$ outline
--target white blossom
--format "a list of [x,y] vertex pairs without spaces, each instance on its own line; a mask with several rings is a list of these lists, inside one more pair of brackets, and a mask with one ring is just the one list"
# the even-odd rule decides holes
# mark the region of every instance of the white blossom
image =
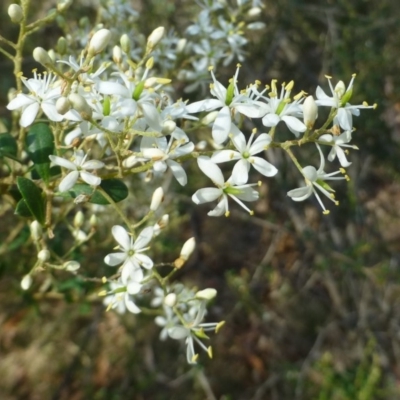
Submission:
[[325,134],[319,137],[319,144],[325,144],[324,142],[332,146],[330,153],[328,155],[328,160],[333,161],[337,156],[340,163],[342,167],[347,167],[351,165],[351,162],[348,161],[346,157],[346,150],[343,150],[342,147],[347,148],[352,148],[358,150],[358,146],[348,144],[352,140],[351,131],[346,131],[338,136],[334,136],[330,134]]
[[153,261],[147,255],[141,254],[149,248],[147,246],[153,236],[153,227],[144,228],[135,241],[122,226],[116,225],[112,229],[112,235],[119,245],[120,252],[108,254],[104,259],[104,261],[107,265],[114,266],[121,264],[121,280],[125,285],[130,278],[134,281],[141,281],[143,278],[143,272],[141,268],[150,269],[153,267]]
[[101,178],[87,171],[88,170],[94,170],[99,169],[104,167],[104,163],[98,160],[94,160],[86,161],[87,154],[85,155],[83,150],[76,150],[74,153],[73,162],[58,156],[50,155],[49,157],[53,164],[63,167],[67,169],[71,170],[63,179],[59,185],[59,191],[63,192],[67,191],[73,187],[80,177],[83,181],[92,186],[98,186],[101,182]]
[[202,172],[212,180],[216,186],[216,188],[207,188],[199,189],[192,197],[193,202],[200,204],[213,201],[218,200],[218,203],[214,210],[208,212],[208,216],[220,216],[222,215],[229,216],[228,196],[231,198],[252,215],[253,213],[242,201],[254,201],[258,199],[259,195],[257,191],[251,188],[259,184],[253,184],[237,185],[230,179],[225,182],[221,169],[212,161],[207,157],[201,155],[198,159],[198,165]]

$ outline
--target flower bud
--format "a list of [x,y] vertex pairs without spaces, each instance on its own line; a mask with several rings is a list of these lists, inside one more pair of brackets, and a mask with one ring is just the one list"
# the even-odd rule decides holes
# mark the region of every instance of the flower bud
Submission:
[[37,256],[40,261],[45,262],[49,260],[50,258],[50,253],[47,249],[43,249],[41,250],[40,250]]
[[90,225],[92,228],[96,228],[98,225],[98,220],[96,215],[94,214],[92,214],[89,221]]
[[76,93],[73,93],[69,95],[68,99],[75,110],[78,111],[81,116],[84,120],[88,120],[91,118],[92,114],[92,110],[88,103],[87,102],[84,97]]
[[53,61],[49,55],[46,50],[41,47],[36,47],[33,52],[33,57],[35,61],[45,66],[48,65],[52,65],[53,63]]
[[38,221],[34,220],[30,225],[30,229],[31,237],[35,242],[39,241],[42,237],[42,228]]
[[75,214],[73,223],[74,227],[78,229],[83,225],[84,221],[84,215],[82,211],[79,211]]
[[171,120],[168,120],[164,122],[162,128],[162,134],[164,135],[168,135],[172,134],[172,133],[176,128],[176,124],[175,122]]
[[192,237],[185,242],[181,250],[180,257],[184,259],[184,260],[188,260],[188,259],[193,252],[196,246],[196,242],[194,237]]
[[206,300],[210,300],[214,298],[217,294],[217,293],[216,289],[211,288],[207,288],[203,290],[197,292],[195,296],[197,299]]
[[208,125],[214,122],[219,112],[220,111],[213,111],[209,113],[205,116],[205,117],[201,119],[201,124],[206,125]]
[[17,24],[22,21],[23,17],[23,9],[17,4],[11,4],[8,8],[8,14],[12,22]]
[[57,3],[57,9],[59,12],[63,12],[67,10],[70,6],[71,5],[73,0],[59,0]]
[[22,289],[24,290],[28,290],[30,287],[32,283],[32,278],[30,274],[26,274],[22,279],[20,284]]
[[316,120],[318,116],[318,107],[313,97],[314,96],[309,95],[305,100],[303,106],[303,116],[304,124],[306,125],[307,129],[311,129],[313,127]]
[[86,233],[82,230],[78,229],[73,231],[73,235],[77,243],[82,243],[86,241],[87,241],[88,237]]
[[164,299],[164,304],[172,308],[173,307],[176,305],[177,301],[177,295],[174,293],[169,293]]
[[67,97],[61,96],[63,97],[58,98],[55,105],[56,105],[56,109],[59,114],[64,115],[71,109],[71,104]]
[[251,7],[253,8],[249,9],[248,13],[247,13],[250,18],[253,18],[259,16],[261,14],[262,10],[260,7]]
[[176,52],[177,54],[182,53],[187,43],[187,39],[183,38],[180,38],[178,42],[176,48]]
[[161,186],[154,191],[151,202],[150,209],[152,211],[156,211],[159,207],[162,202],[163,202],[164,198],[164,192]]
[[80,267],[80,263],[76,261],[68,261],[63,264],[63,268],[68,271],[73,272],[79,269]]
[[189,238],[184,244],[181,251],[179,258],[177,258],[174,262],[174,267],[178,269],[180,269],[186,262],[194,250],[196,245],[195,238]]
[[91,39],[89,45],[88,51],[90,55],[95,55],[100,53],[105,49],[108,44],[110,40],[112,35],[111,33],[112,32],[107,29],[101,29],[95,33]]
[[123,34],[120,39],[120,43],[122,51],[127,54],[130,52],[131,46],[131,42],[128,35],[127,34]]
[[165,154],[162,150],[154,148],[144,148],[142,152],[143,157],[147,159],[152,159],[150,160],[156,161],[163,160],[164,156],[165,158]]
[[57,42],[56,48],[57,52],[61,55],[65,55],[67,51],[67,42],[65,38],[64,37],[60,37]]
[[112,58],[113,56],[113,60],[116,64],[120,64],[122,61],[122,52],[121,47],[120,47],[116,45],[116,46],[113,47],[113,53]]
[[165,28],[163,27],[159,27],[154,30],[153,31],[148,38],[147,43],[147,48],[150,49],[154,49],[154,48],[160,41],[164,35],[165,33]]
[[122,164],[124,168],[131,168],[137,164],[140,160],[139,159],[136,155],[132,155],[123,160]]

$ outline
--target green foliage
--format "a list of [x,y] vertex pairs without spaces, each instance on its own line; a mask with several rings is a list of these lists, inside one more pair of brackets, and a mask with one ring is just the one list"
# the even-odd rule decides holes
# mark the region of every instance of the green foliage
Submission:
[[18,177],[17,181],[17,185],[20,192],[22,196],[22,198],[18,204],[16,211],[16,214],[23,216],[27,216],[27,210],[29,210],[31,214],[39,223],[43,225],[45,221],[45,204],[40,190],[32,180],[22,177]]

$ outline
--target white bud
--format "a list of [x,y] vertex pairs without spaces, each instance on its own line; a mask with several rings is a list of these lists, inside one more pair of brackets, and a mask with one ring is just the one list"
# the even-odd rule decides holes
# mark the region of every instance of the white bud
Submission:
[[47,52],[49,56],[52,61],[53,64],[57,59],[55,51],[52,49],[51,49]]
[[176,305],[177,301],[177,295],[174,293],[169,293],[164,299],[164,304],[172,308],[173,307]]
[[152,211],[156,211],[159,207],[162,202],[163,202],[164,198],[164,192],[161,186],[154,191],[151,202],[150,209]]
[[124,168],[131,168],[139,162],[138,156],[132,155],[123,160],[122,164]]
[[313,97],[314,96],[309,95],[305,100],[303,104],[303,117],[304,123],[309,130],[313,127],[316,120],[318,116],[318,107]]
[[208,125],[214,122],[219,112],[220,111],[213,111],[209,113],[203,118],[202,117],[201,124],[206,125]]
[[32,238],[35,242],[40,240],[42,237],[42,228],[38,221],[34,220],[30,225],[30,229],[31,235]]
[[76,261],[68,261],[63,264],[63,268],[68,271],[73,272],[79,269],[80,267],[80,263]]
[[33,57],[35,61],[45,66],[47,65],[51,65],[54,63],[53,62],[51,58],[45,49],[41,47],[36,47],[33,52]]
[[59,12],[63,12],[64,11],[68,8],[69,8],[73,1],[74,0],[59,0],[57,4],[57,9]]
[[84,215],[82,211],[79,211],[75,214],[73,223],[74,227],[79,229],[83,224],[84,222]]
[[162,128],[162,134],[165,135],[170,135],[176,128],[176,124],[175,122],[171,120],[168,120],[164,122]]
[[165,156],[165,154],[162,150],[154,148],[144,148],[142,152],[143,157],[155,161],[163,160]]
[[120,39],[120,43],[122,51],[127,54],[130,52],[131,44],[131,42],[128,35],[127,34],[123,34]]
[[187,43],[187,39],[183,38],[180,38],[178,42],[176,48],[176,52],[177,54],[182,53]]
[[195,149],[199,151],[202,151],[206,149],[207,145],[207,141],[206,140],[202,140],[197,143],[196,144]]
[[157,45],[164,35],[165,33],[165,28],[163,27],[159,27],[154,30],[153,31],[148,38],[147,43],[147,47],[151,49],[152,49]]
[[20,23],[23,18],[23,11],[21,7],[17,4],[11,4],[8,8],[8,14],[10,18],[13,23]]
[[252,18],[255,17],[256,17],[261,14],[262,10],[260,7],[252,7],[248,12],[248,16]]
[[75,110],[79,112],[83,119],[87,120],[91,118],[92,114],[92,110],[91,108],[84,97],[76,93],[73,93],[69,95],[68,99]]
[[340,99],[344,94],[346,90],[346,89],[345,85],[343,81],[339,81],[336,85],[334,90],[337,94],[339,98]]
[[30,287],[32,283],[32,278],[30,274],[26,274],[22,279],[20,284],[22,289],[24,290],[28,290]]
[[97,227],[98,223],[98,220],[96,215],[94,214],[92,214],[90,218],[90,226],[94,228]]
[[111,33],[112,32],[107,29],[100,29],[100,30],[96,32],[93,36],[90,41],[88,50],[89,54],[93,55],[98,54],[104,50],[108,44],[110,40],[112,35]]
[[196,242],[194,237],[192,237],[185,242],[181,250],[180,257],[184,259],[184,260],[188,260],[188,259],[193,252],[196,246]]
[[82,230],[78,229],[74,231],[73,230],[73,235],[77,243],[82,243],[86,241],[87,241],[88,237],[86,233]]
[[197,292],[195,296],[196,298],[204,300],[210,300],[214,298],[217,294],[217,293],[216,289],[210,288],[208,288]]
[[58,98],[55,105],[56,105],[56,109],[59,114],[63,115],[67,113],[71,108],[71,104],[67,97],[61,96],[63,97]]
[[45,262],[49,260],[50,258],[50,254],[49,250],[45,249],[41,249],[43,250],[40,250],[37,256],[40,261]]
[[122,61],[122,51],[120,47],[116,45],[116,46],[113,47],[113,60],[116,64],[120,64]]

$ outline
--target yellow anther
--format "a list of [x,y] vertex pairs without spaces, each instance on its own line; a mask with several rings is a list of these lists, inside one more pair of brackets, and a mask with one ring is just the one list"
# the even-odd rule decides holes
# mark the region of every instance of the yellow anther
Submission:
[[207,350],[207,353],[210,359],[212,359],[213,354],[212,353],[212,348],[210,345]]
[[230,213],[230,211],[226,211],[225,213],[225,217],[229,217]]
[[250,216],[253,216],[254,215],[254,211],[252,210],[249,212]]
[[285,87],[286,91],[291,91],[293,89],[294,85],[294,81],[293,80],[289,82]]
[[325,75],[325,78],[330,79],[332,79],[332,77],[328,75]]
[[208,71],[212,71],[214,67],[213,66],[209,66],[208,69]]
[[324,210],[323,213],[325,215],[327,215],[331,212],[328,210]]

